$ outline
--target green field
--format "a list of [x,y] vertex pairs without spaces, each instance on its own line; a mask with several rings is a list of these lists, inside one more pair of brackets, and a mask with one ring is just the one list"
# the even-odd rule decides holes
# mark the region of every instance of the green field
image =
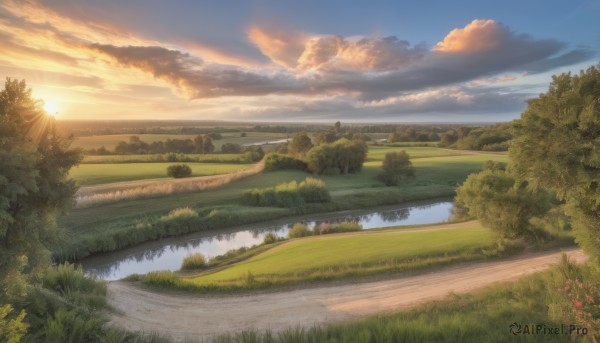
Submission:
[[411,159],[423,158],[424,157],[429,157],[452,156],[469,154],[468,152],[446,149],[442,149],[434,147],[402,147],[390,145],[370,145],[367,157],[367,161],[382,161],[384,158],[386,153],[404,150],[408,153]]
[[[455,187],[463,182],[470,173],[481,170],[483,163],[488,160],[507,162],[507,155],[478,153],[470,155],[464,155],[422,158],[414,159],[413,163],[416,169],[416,178],[407,181],[398,187],[387,187],[375,178],[381,171],[381,161],[366,162],[361,172],[349,175],[327,176],[317,176],[326,182],[326,186],[332,196],[332,203],[307,206],[298,210],[275,208],[249,208],[240,206],[241,193],[246,189],[269,187],[293,180],[301,181],[311,174],[299,171],[282,171],[263,173],[240,180],[209,191],[176,194],[154,198],[140,199],[109,203],[88,208],[73,209],[68,215],[59,218],[59,224],[66,229],[68,238],[64,245],[64,251],[77,256],[84,256],[97,251],[108,251],[122,248],[126,245],[139,243],[149,238],[137,237],[136,222],[141,219],[161,216],[176,208],[191,207],[200,212],[210,212],[212,208],[220,206],[232,206],[229,219],[201,226],[194,226],[194,230],[200,230],[260,221],[299,214],[345,210],[395,204],[410,201],[454,196]],[[128,237],[128,242],[119,237]],[[237,168],[241,165],[229,165]]]
[[199,285],[215,283],[223,285],[245,283],[249,272],[257,282],[266,281],[274,283],[311,280],[317,278],[329,278],[342,276],[401,270],[408,265],[414,266],[418,260],[436,257],[443,260],[453,256],[465,256],[492,244],[494,236],[490,230],[482,227],[477,223],[470,223],[460,228],[404,232],[400,230],[388,230],[319,236],[292,240],[242,262],[219,271],[192,277],[185,277],[184,280]]
[[[245,137],[240,137],[241,133],[222,133],[223,138],[218,140],[213,140],[215,151],[219,151],[222,144],[227,143],[247,144],[284,139],[288,138],[288,134],[282,133],[256,132],[247,132]],[[128,141],[133,134],[120,134],[116,135],[105,135],[77,137],[73,143],[73,147],[79,147],[85,149],[97,149],[103,146],[107,149],[113,150],[120,141]],[[143,142],[150,143],[160,141],[165,141],[168,139],[193,139],[198,135],[180,134],[139,134],[138,136]]]
[[[107,164],[82,164],[70,170],[70,176],[74,179],[81,185],[90,185],[115,182],[160,178],[167,178],[166,171],[167,167],[174,163],[119,163]],[[253,164],[236,164],[214,163],[185,163],[192,168],[192,176],[200,176],[224,174],[238,171],[243,169],[250,168]]]

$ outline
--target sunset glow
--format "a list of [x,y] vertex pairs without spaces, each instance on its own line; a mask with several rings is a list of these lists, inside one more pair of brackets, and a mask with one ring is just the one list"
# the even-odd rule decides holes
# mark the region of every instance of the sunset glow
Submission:
[[54,103],[50,101],[45,101],[44,105],[44,109],[49,115],[54,116],[58,115],[59,110],[55,103]]
[[[597,61],[600,44],[594,35],[599,25],[594,15],[600,8],[598,2],[578,1],[540,7],[530,3],[492,4],[477,9],[467,4],[438,4],[435,11],[424,5],[386,2],[358,5],[351,11],[342,11],[348,4],[344,2],[269,3],[253,0],[233,9],[210,2],[186,2],[173,6],[159,1],[140,7],[129,1],[110,3],[87,0],[74,2],[26,1],[5,0],[0,3],[0,47],[0,75],[24,80],[39,94],[59,93],[67,100],[61,101],[60,118],[65,119],[168,119],[268,121],[362,121],[366,118],[377,121],[495,121],[516,118],[525,107],[525,101],[539,93],[557,72],[578,70]],[[56,104],[46,100],[48,113],[57,114]],[[505,8],[519,7],[520,17]]]

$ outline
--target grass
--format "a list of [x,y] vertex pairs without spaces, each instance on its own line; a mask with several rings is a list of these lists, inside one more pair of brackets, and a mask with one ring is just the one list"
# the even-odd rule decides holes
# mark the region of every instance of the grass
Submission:
[[[73,178],[81,185],[91,185],[114,182],[140,180],[158,178],[167,178],[166,171],[167,167],[175,163],[108,163],[104,164],[82,164],[72,169],[69,175]],[[250,168],[253,164],[204,163],[187,163],[192,169],[192,176],[201,176],[225,174],[239,171],[245,169]]]
[[[356,343],[387,342],[449,342],[474,342],[585,342],[587,337],[571,335],[512,335],[509,331],[509,327],[512,323],[527,324],[544,324],[550,327],[561,327],[561,322],[549,314],[548,307],[556,296],[556,289],[564,285],[565,277],[559,267],[552,267],[550,270],[525,277],[516,282],[496,285],[472,294],[460,295],[450,294],[448,299],[420,305],[408,311],[374,316],[365,319],[324,325],[319,327],[291,329],[278,333],[251,331],[212,338],[211,342],[216,343],[238,342],[245,343],[274,342],[288,343],[311,342],[352,342]],[[591,341],[591,333],[586,340]]]
[[[291,240],[240,262],[216,271],[210,271],[193,276],[183,276],[172,282],[172,286],[182,289],[211,290],[251,289],[268,286],[307,282],[403,271],[409,271],[461,261],[466,261],[485,258],[494,242],[494,234],[473,221],[459,228],[447,229],[418,230],[409,232],[394,229],[344,234],[317,236]],[[143,280],[148,284],[165,286],[164,279],[174,277],[167,275],[150,273]]]
[[369,145],[369,151],[367,157],[367,161],[382,161],[386,153],[404,150],[409,154],[411,159],[429,157],[454,156],[468,154],[460,151],[446,149],[442,149],[434,147],[423,147],[401,146],[395,144],[393,145]]
[[[247,131],[245,137],[240,137],[241,133],[222,133],[223,138],[218,140],[213,140],[215,151],[219,151],[222,144],[227,143],[248,144],[261,142],[278,140],[288,138],[288,134],[282,133],[256,132]],[[120,141],[128,141],[133,134],[118,134],[116,135],[105,135],[77,137],[73,143],[73,147],[80,147],[87,150],[92,149],[97,149],[103,146],[107,149],[113,150]],[[143,142],[150,143],[160,141],[165,141],[168,139],[192,139],[198,135],[180,134],[139,134],[138,136]]]
[[[178,207],[191,207],[199,212],[225,205],[234,205],[240,203],[242,193],[247,189],[272,187],[278,184],[295,180],[299,182],[306,178],[308,174],[300,171],[278,171],[255,175],[209,190],[176,194],[165,194],[159,197],[148,199],[134,199],[84,208],[73,209],[67,216],[59,217],[59,224],[67,230],[62,244],[54,248],[54,252],[60,255],[83,257],[95,252],[110,251],[166,235],[139,235],[135,228],[135,223],[141,219],[159,217]],[[464,181],[470,173],[480,170],[484,162],[490,159],[498,161],[506,161],[508,156],[493,154],[474,154],[414,159],[413,163],[416,169],[416,177],[397,187],[387,187],[375,178],[381,170],[381,162],[367,162],[360,173],[340,176],[319,176],[326,184],[333,200],[329,203],[316,205],[310,204],[292,211],[287,209],[240,207],[231,214],[237,218],[237,222],[226,221],[210,224],[210,228],[217,228],[300,214],[334,211],[387,205],[410,201],[453,196],[455,187]],[[205,224],[192,227],[198,231],[205,229]],[[177,231],[183,233],[188,231]]]

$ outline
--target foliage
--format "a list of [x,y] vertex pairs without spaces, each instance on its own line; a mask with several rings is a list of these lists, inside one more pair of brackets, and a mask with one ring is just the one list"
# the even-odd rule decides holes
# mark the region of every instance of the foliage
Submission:
[[231,142],[222,144],[221,149],[221,153],[240,153],[242,150],[242,148],[240,144],[234,143],[229,143]]
[[[530,228],[529,221],[533,216],[541,216],[550,209],[550,197],[548,193],[542,190],[530,191],[525,183],[517,182],[502,169],[486,169],[479,173],[471,174],[463,184],[458,188],[454,203],[457,207],[466,209],[469,215],[477,218],[485,225],[504,237],[514,238],[525,235]],[[489,167],[494,168],[493,162]]]
[[57,238],[56,226],[54,222],[56,212],[63,210],[72,205],[76,187],[74,181],[68,179],[69,169],[78,163],[81,158],[79,151],[69,149],[70,141],[60,136],[55,129],[54,119],[49,117],[43,110],[40,102],[33,99],[25,81],[7,79],[4,90],[0,91],[0,281],[0,305],[25,296],[25,287],[29,276],[34,276],[47,267],[49,260],[48,246]]
[[182,263],[181,270],[186,270],[201,269],[206,267],[207,266],[207,262],[205,256],[201,253],[195,253],[185,257]]
[[501,123],[490,126],[478,128],[466,127],[462,127],[457,130],[451,130],[441,135],[441,139],[440,146],[466,150],[499,151],[507,151],[512,135],[512,123]]
[[276,234],[272,232],[267,232],[269,233],[266,233],[263,240],[263,244],[267,245],[268,244],[272,244],[278,241],[278,238]]
[[258,189],[253,189],[247,190],[242,193],[242,200],[244,204],[254,206],[298,207],[307,203],[321,203],[330,201],[331,199],[323,181],[310,177],[299,183],[294,180],[288,183],[283,183],[273,187]]
[[192,170],[189,165],[185,164],[175,164],[167,167],[167,175],[174,178],[182,178],[191,176],[192,172]]
[[328,224],[326,223],[315,226],[313,230],[315,235],[320,235],[337,233],[361,231],[363,229],[361,225],[357,223],[353,222],[349,222],[345,221],[340,223],[332,224]]
[[18,343],[25,334],[27,330],[28,325],[24,321],[26,313],[23,309],[15,318],[10,319],[8,318],[9,314],[13,311],[13,307],[9,304],[8,305],[0,306],[0,341],[8,343]]
[[343,138],[332,143],[324,143],[312,148],[308,153],[306,158],[309,170],[314,173],[329,175],[355,173],[360,171],[367,155],[367,146],[365,142],[359,140],[353,141]]
[[572,219],[572,225],[577,241],[588,255],[596,260],[600,259],[600,202],[598,195],[600,188],[600,101],[600,64],[581,72],[577,75],[563,74],[555,76],[547,92],[528,102],[528,107],[515,126],[515,134],[509,152],[514,174],[520,180],[526,180],[533,188],[543,188],[556,192],[558,198],[567,202],[567,213]]
[[414,176],[415,170],[410,160],[410,157],[405,150],[400,150],[402,151],[386,153],[382,166],[383,172],[377,177],[388,186],[395,186],[400,184],[403,179]]
[[[124,141],[119,141],[114,150],[114,154],[153,154],[174,153],[189,154],[196,153],[203,154],[212,153],[215,149],[210,135],[199,135],[191,139],[168,139],[165,141],[157,141],[150,143],[145,142],[138,136],[130,136],[128,142]],[[92,149],[87,153],[94,154],[104,155],[112,153],[103,146],[97,150]]]
[[265,156],[265,171],[288,170],[299,170],[304,171],[308,168],[305,162],[293,156],[289,155],[275,153],[271,153]]
[[312,142],[310,138],[306,132],[302,132],[294,135],[291,141],[288,146],[288,149],[291,154],[298,155],[303,155],[307,153],[313,146]]
[[311,229],[310,231],[305,223],[297,223],[293,225],[293,227],[289,230],[288,234],[288,238],[298,238],[312,235]]

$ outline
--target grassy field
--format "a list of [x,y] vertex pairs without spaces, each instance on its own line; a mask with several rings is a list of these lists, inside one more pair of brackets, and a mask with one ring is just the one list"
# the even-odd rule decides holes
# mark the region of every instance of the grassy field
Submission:
[[[148,239],[136,229],[136,222],[142,219],[159,217],[178,207],[191,207],[199,212],[208,213],[214,208],[220,206],[232,206],[227,220],[194,226],[194,230],[199,230],[260,221],[266,218],[274,219],[296,214],[335,211],[395,204],[403,202],[443,197],[453,196],[455,187],[464,181],[470,173],[480,170],[486,160],[507,161],[507,155],[476,153],[478,154],[435,157],[426,157],[414,159],[413,163],[416,169],[416,177],[397,187],[387,187],[375,178],[381,170],[381,161],[366,162],[361,172],[349,175],[329,176],[318,176],[324,181],[332,196],[332,202],[318,205],[311,204],[295,210],[275,208],[246,208],[240,205],[241,192],[248,189],[270,187],[293,180],[300,182],[310,174],[299,171],[280,171],[259,174],[209,191],[177,194],[155,198],[131,200],[72,210],[68,215],[59,218],[59,224],[66,229],[66,250],[79,257],[100,251],[109,251],[121,248],[129,244],[136,244]],[[139,237],[127,242],[118,237]],[[392,149],[404,149],[399,146]]]
[[368,154],[367,161],[382,161],[384,158],[386,153],[397,151],[404,150],[408,153],[411,159],[415,159],[427,157],[434,157],[451,156],[464,155],[469,153],[456,150],[444,149],[433,147],[416,147],[408,146],[406,147],[390,145],[370,145]]
[[447,229],[404,232],[400,230],[367,231],[358,233],[317,236],[292,240],[251,258],[219,271],[181,279],[196,285],[216,284],[226,286],[243,286],[247,281],[248,273],[252,274],[254,282],[276,284],[342,277],[352,275],[362,275],[418,268],[421,262],[425,265],[447,263],[452,260],[463,260],[476,256],[483,257],[481,249],[492,245],[494,237],[490,230],[485,229],[475,222],[458,229]]
[[[218,140],[212,140],[216,151],[219,151],[222,144],[227,143],[247,144],[284,139],[288,138],[288,134],[280,133],[256,132],[247,132],[245,137],[241,137],[241,133],[222,133],[223,138]],[[117,135],[107,135],[93,136],[77,137],[73,143],[73,147],[80,147],[84,149],[97,149],[103,146],[107,149],[113,150],[120,141],[128,141],[132,134],[119,134]],[[188,135],[184,134],[180,135],[172,134],[142,134],[137,135],[143,142],[150,143],[160,141],[165,141],[168,139],[192,139],[198,135]]]
[[[78,181],[79,185],[90,185],[113,182],[139,180],[157,178],[167,178],[166,171],[167,167],[174,163],[115,163],[113,164],[82,164],[72,169],[70,173],[71,177]],[[234,172],[251,167],[252,164],[201,163],[187,163],[192,169],[192,176],[216,175]]]

